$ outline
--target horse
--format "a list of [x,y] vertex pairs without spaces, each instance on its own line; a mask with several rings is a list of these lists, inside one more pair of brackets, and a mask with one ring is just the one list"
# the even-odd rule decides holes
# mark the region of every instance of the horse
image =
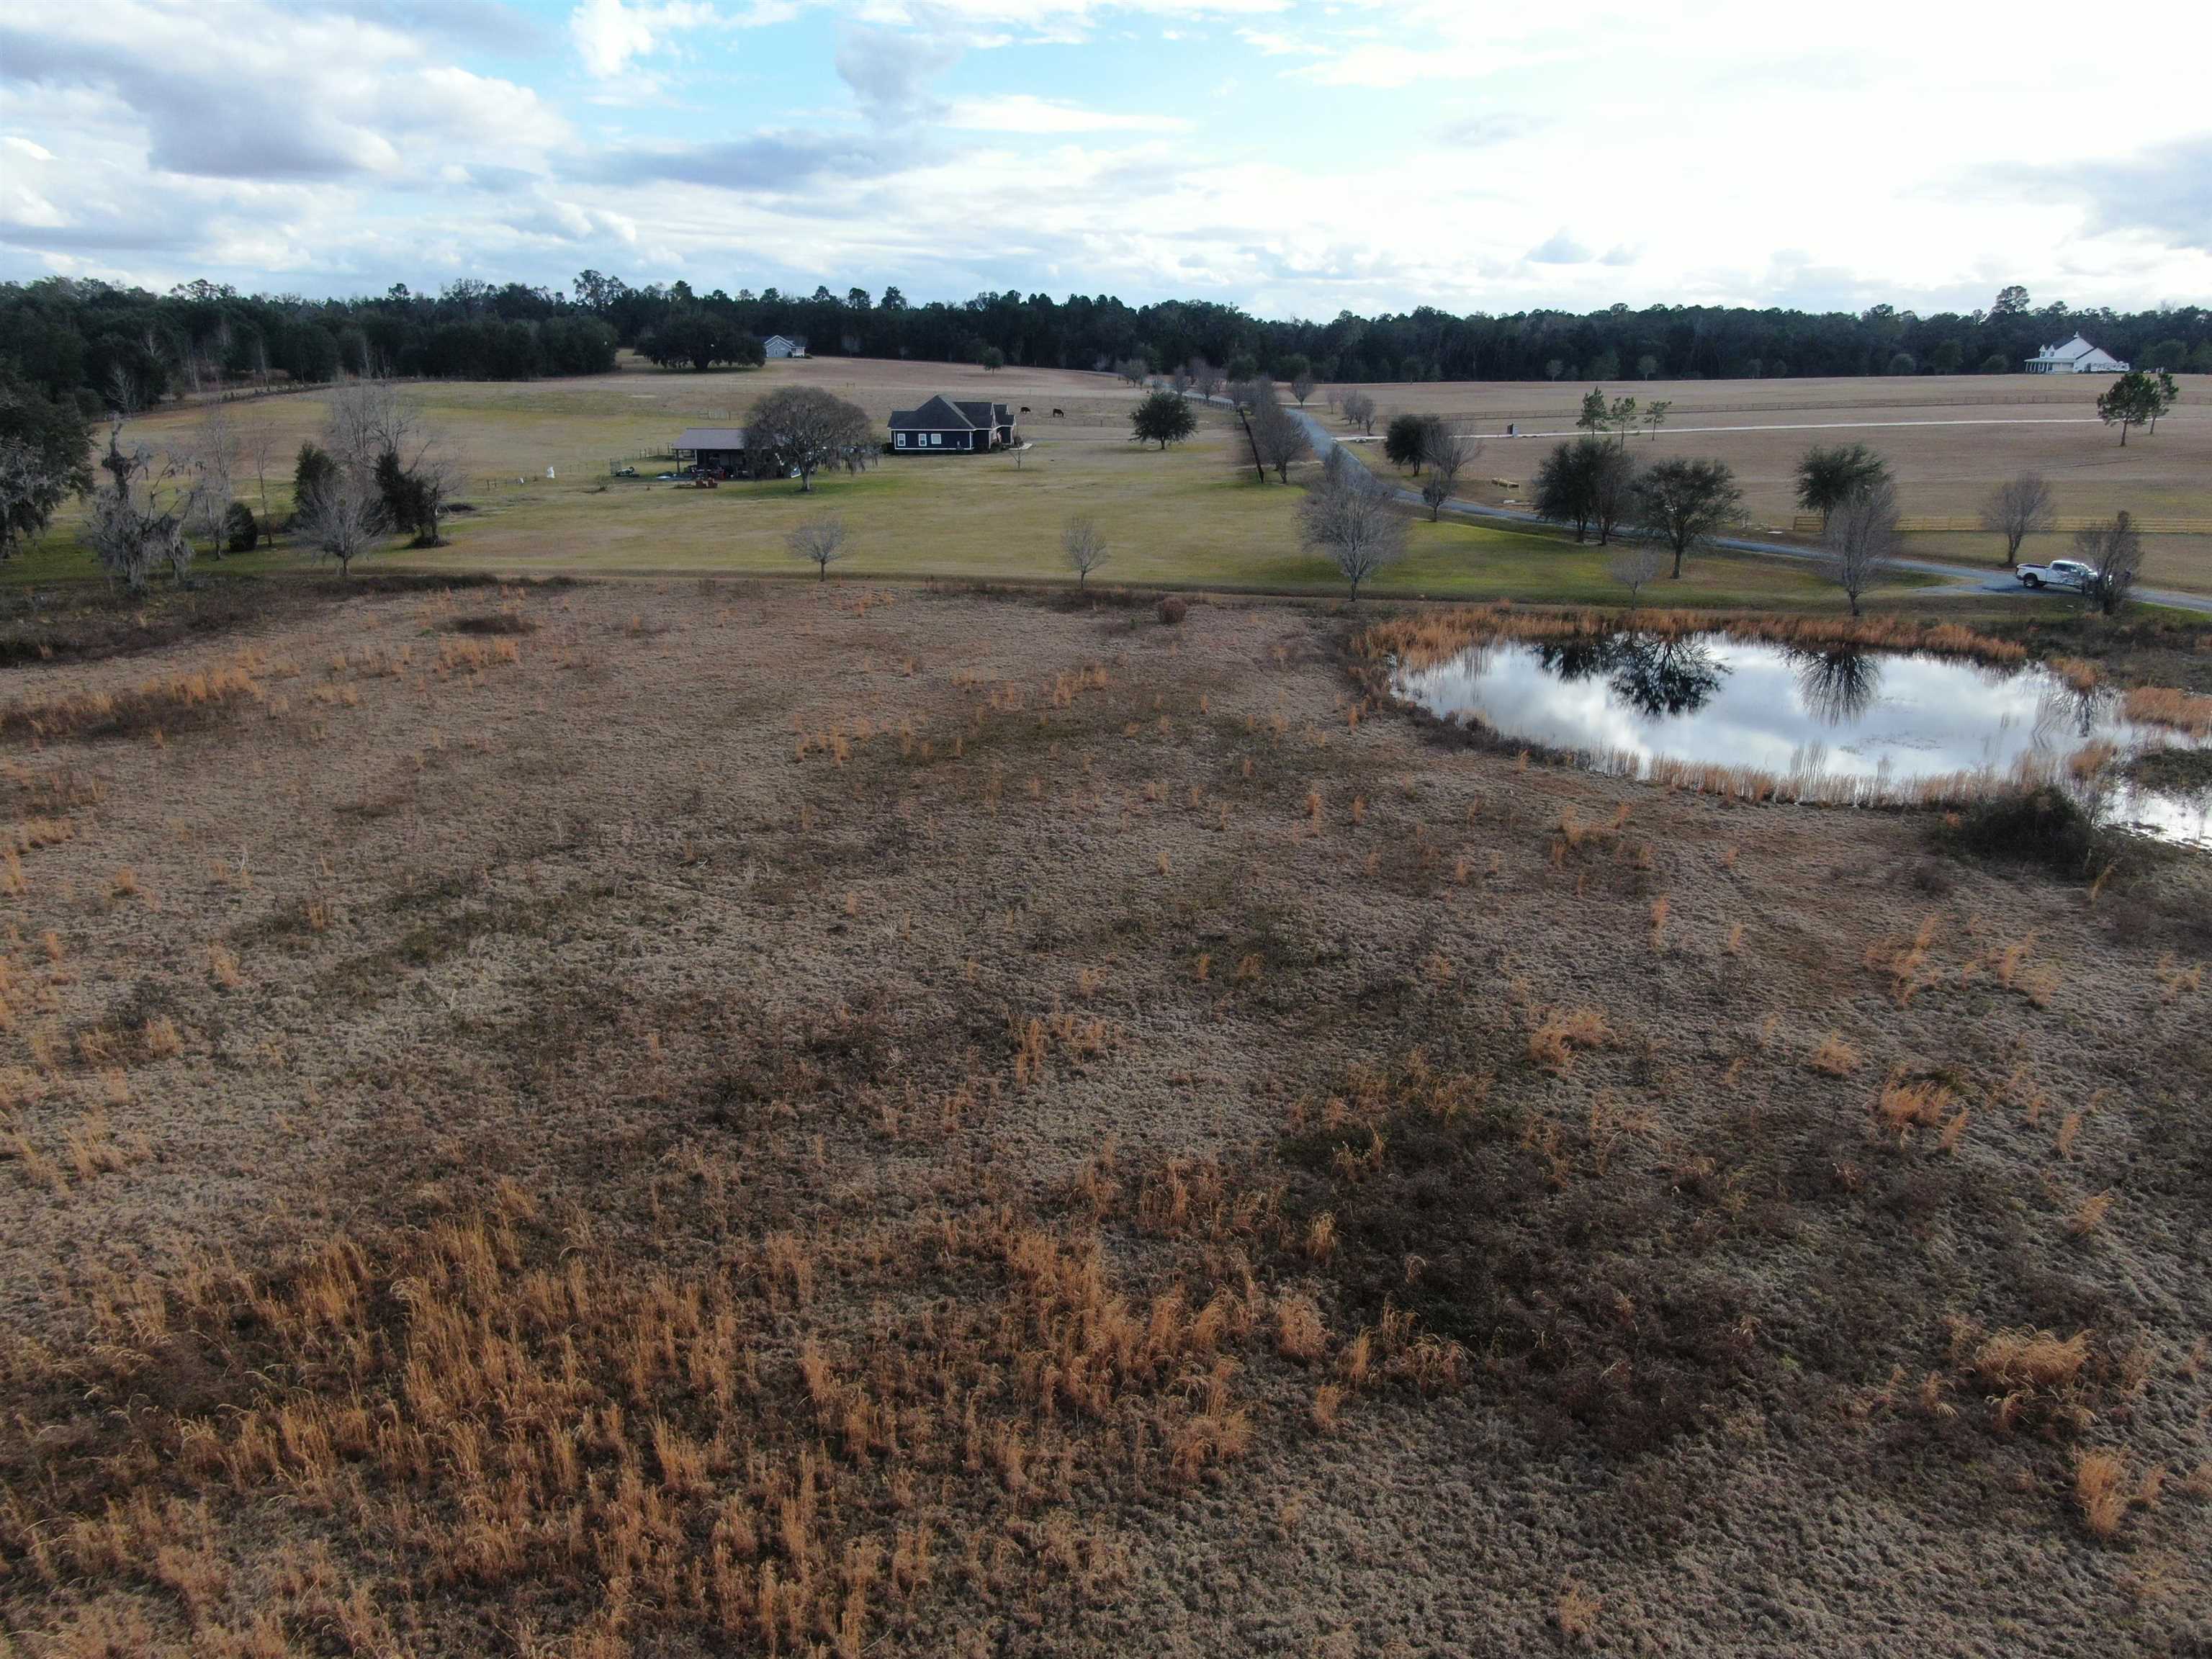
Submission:
[[1020,407],[1018,412],[1023,415],[1027,415],[1031,413],[1032,411],[1030,406],[1024,405]]
[[1054,418],[1065,418],[1065,410],[1060,408],[1054,408],[1051,411],[1051,416]]

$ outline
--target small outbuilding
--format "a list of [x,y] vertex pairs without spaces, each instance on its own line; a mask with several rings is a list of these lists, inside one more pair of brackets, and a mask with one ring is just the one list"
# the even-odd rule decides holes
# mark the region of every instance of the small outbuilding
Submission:
[[890,419],[892,453],[980,453],[1008,447],[1015,441],[1016,421],[1009,404],[980,400],[956,400],[937,394],[916,409],[894,411]]
[[2116,359],[2078,334],[2062,344],[2046,346],[2025,362],[2026,371],[2032,374],[2124,374],[2130,370],[2129,362]]
[[745,428],[731,427],[702,427],[685,429],[673,442],[673,452],[701,471],[719,472],[740,477],[746,473],[747,436]]

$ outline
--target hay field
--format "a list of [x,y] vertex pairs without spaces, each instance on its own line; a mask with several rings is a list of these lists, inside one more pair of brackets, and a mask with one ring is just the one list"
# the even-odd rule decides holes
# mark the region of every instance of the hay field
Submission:
[[2212,1636],[2212,1306],[2204,867],[2166,860],[2087,888],[1936,859],[1921,816],[1751,807],[1515,762],[1364,700],[1349,624],[1314,606],[1200,602],[1174,628],[1145,608],[690,580],[525,591],[288,592],[224,634],[118,658],[10,668],[0,685],[9,894],[0,955],[0,1650],[33,1659],[115,1656],[1125,1655],[1622,1652],[2043,1655],[2198,1651]]
[[[795,524],[824,511],[843,514],[854,534],[847,575],[1029,580],[1065,578],[1059,540],[1066,519],[1080,512],[1097,518],[1114,550],[1102,581],[1327,593],[1341,586],[1332,568],[1297,546],[1294,489],[1257,483],[1237,461],[1237,434],[1223,413],[1203,413],[1199,437],[1164,453],[1129,442],[1127,416],[1138,393],[1108,376],[823,358],[704,375],[656,370],[632,359],[617,375],[526,384],[432,383],[411,389],[425,416],[463,459],[472,511],[451,520],[452,547],[428,552],[390,549],[372,557],[380,566],[536,575],[686,572],[794,574],[784,538]],[[685,424],[742,421],[753,398],[786,382],[819,385],[863,406],[879,422],[936,390],[1032,406],[1023,431],[1036,444],[1018,465],[1009,456],[888,457],[864,476],[820,477],[811,496],[781,480],[702,491],[607,477],[610,463],[635,460],[643,473]],[[1402,595],[1608,602],[1618,596],[1601,551],[1502,528],[1416,523],[1408,555],[1373,591]],[[1772,562],[1723,557],[1693,563],[1678,594],[1682,604],[1825,608],[1842,603],[1812,572]],[[323,397],[305,393],[232,407],[234,420],[270,423],[285,480],[297,446],[321,430]],[[64,520],[44,552],[0,569],[0,579],[20,584],[90,574]],[[134,423],[139,441],[158,447],[185,441],[198,413],[167,410]],[[236,562],[246,571],[297,568],[301,556],[282,549]],[[272,504],[288,506],[283,483],[272,476]]]
[[[1634,440],[1638,454],[1718,456],[1735,468],[1753,515],[1765,525],[1787,527],[1795,511],[1793,467],[1808,446],[1863,441],[1891,459],[1905,514],[1972,515],[1993,483],[2032,468],[2051,482],[2061,514],[2106,514],[2124,508],[2141,517],[2212,519],[2212,376],[2180,376],[2181,402],[2154,433],[2132,432],[2126,447],[2094,418],[2094,399],[2110,381],[2100,377],[1955,377],[1626,383],[1607,385],[1607,395],[1673,401],[1667,428]],[[1570,434],[1587,383],[1444,383],[1364,386],[1382,409],[1452,416],[1487,435],[1485,455],[1474,469],[1485,500],[1506,493],[1486,486],[1493,475],[1525,480],[1541,453],[1558,439],[1504,439],[1503,426]],[[2212,535],[2154,538],[2146,580],[2197,591],[2212,591]],[[2002,565],[2002,544],[1990,535],[1948,533],[1912,538],[1912,551],[1961,562]],[[2026,556],[2048,558],[2065,552],[2068,537],[2032,538]],[[2008,425],[1833,424],[1990,420],[2039,422]],[[1328,387],[1330,398],[1352,388]]]

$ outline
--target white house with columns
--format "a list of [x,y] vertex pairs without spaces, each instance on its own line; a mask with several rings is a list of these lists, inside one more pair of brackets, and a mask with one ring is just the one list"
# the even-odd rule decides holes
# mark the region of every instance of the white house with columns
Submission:
[[2064,343],[2044,347],[2035,356],[2025,361],[2026,371],[2032,374],[2124,374],[2130,368],[2128,362],[2116,359],[2077,334]]

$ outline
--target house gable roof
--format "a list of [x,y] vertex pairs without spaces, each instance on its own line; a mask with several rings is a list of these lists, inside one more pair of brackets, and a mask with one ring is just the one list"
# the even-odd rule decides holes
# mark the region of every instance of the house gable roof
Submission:
[[2039,358],[2051,361],[2073,361],[2099,349],[2078,333],[2062,343],[2044,346],[2039,353]]
[[888,422],[893,430],[972,430],[989,421],[971,419],[961,406],[940,395],[933,396],[915,410],[894,410]]
[[962,400],[955,405],[976,426],[1002,425],[1009,422],[1009,405],[985,400]]
[[691,451],[731,449],[743,449],[747,447],[745,428],[731,427],[697,427],[685,429],[674,441],[673,449]]

